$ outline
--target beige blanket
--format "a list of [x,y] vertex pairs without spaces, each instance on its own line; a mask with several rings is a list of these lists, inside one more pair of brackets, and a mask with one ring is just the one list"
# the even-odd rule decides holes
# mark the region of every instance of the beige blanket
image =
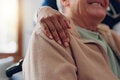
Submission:
[[[27,49],[27,53],[23,63],[23,71],[25,80],[118,80],[118,79],[113,73],[110,68],[110,66],[108,62],[108,59],[104,50],[100,45],[93,41],[88,40],[80,38],[80,37],[76,30],[73,27],[70,31],[70,47],[66,48],[61,45],[58,44],[53,40],[48,39],[43,33],[41,29],[39,24],[38,24],[31,37],[28,50]],[[104,28],[101,32],[102,32],[104,36]],[[117,38],[114,39],[116,39],[120,42]],[[109,38],[108,41],[109,43]],[[74,26],[73,24],[72,26]],[[107,36],[106,37],[107,39]]]

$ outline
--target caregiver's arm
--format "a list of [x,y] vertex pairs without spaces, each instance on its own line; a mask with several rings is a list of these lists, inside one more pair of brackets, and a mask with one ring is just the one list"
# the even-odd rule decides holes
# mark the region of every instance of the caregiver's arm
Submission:
[[43,30],[42,28],[43,31],[46,35],[48,37],[51,39],[54,39],[57,43],[62,44],[66,47],[69,46],[69,34],[68,29],[70,29],[69,20],[59,12],[58,11],[51,8],[52,7],[45,6],[39,9],[37,14],[38,16],[38,22],[44,26],[43,28],[42,26]]

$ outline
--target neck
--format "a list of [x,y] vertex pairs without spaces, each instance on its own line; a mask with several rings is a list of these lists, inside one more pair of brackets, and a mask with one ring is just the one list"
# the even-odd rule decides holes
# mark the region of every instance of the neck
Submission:
[[[102,20],[98,19],[92,17],[90,18],[89,16],[89,18],[78,15],[74,16],[69,16],[72,14],[64,14],[65,16],[72,20],[75,25],[78,26],[79,26],[85,29],[96,32],[97,31],[97,27],[100,23],[101,21]],[[77,17],[78,16],[80,17]]]
[[79,22],[78,22],[74,20],[73,20],[75,25],[79,26],[88,30],[96,32],[97,30],[97,28],[98,24],[93,24],[92,22],[86,21],[86,22],[79,20]]
[[76,19],[72,18],[73,21],[75,25],[79,26],[85,29],[96,32],[97,30],[98,22],[94,21],[96,20],[92,20],[86,19],[87,20],[81,19]]

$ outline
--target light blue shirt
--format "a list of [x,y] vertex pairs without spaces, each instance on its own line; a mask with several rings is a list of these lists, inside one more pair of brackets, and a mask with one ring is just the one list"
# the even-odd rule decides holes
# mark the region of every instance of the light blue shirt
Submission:
[[81,37],[91,40],[93,40],[99,44],[103,47],[105,51],[108,56],[110,65],[113,72],[120,80],[120,65],[113,51],[104,39],[98,32],[94,32],[84,29],[80,27],[77,28],[77,29]]

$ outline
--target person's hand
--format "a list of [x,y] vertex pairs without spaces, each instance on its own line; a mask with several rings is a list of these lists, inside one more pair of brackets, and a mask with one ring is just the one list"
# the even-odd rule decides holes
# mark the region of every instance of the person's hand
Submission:
[[58,43],[58,44],[63,45],[66,47],[70,46],[69,45],[69,40],[70,42],[68,29],[70,29],[70,27],[69,20],[59,12],[58,11],[51,8],[51,7],[46,6],[44,7],[43,7],[39,9],[37,14],[38,18],[38,22],[42,25],[43,25],[42,29],[44,33],[45,33],[48,38],[53,39]]

